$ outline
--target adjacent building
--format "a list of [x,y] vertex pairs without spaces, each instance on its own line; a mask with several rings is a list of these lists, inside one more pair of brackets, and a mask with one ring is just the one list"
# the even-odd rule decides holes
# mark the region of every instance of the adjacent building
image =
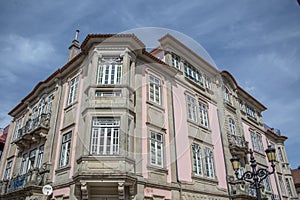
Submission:
[[0,160],[1,160],[4,148],[6,141],[7,136],[9,128],[9,126],[6,126],[4,129],[0,129]]
[[78,43],[78,31],[69,49],[69,60],[66,64],[37,85],[9,114],[13,117],[7,139],[10,145],[5,146],[0,172],[1,186],[0,199],[46,199],[41,190],[44,185],[52,185],[53,193],[47,198],[56,200],[69,199],[99,199],[103,200],[124,199],[179,199],[252,199],[256,195],[246,182],[236,182],[229,158],[236,154],[241,160],[240,173],[249,169],[248,155],[249,149],[253,149],[259,167],[269,168],[264,151],[271,144],[277,149],[276,173],[265,180],[262,188],[263,196],[267,199],[296,199],[296,194],[283,143],[288,138],[265,126],[261,114],[266,107],[240,87],[229,72],[218,70],[174,37],[168,34],[161,38],[159,47],[148,52],[143,42],[133,34],[89,34],[81,44]]
[[299,200],[300,198],[300,165],[297,169],[293,169],[292,172],[292,174],[296,190],[298,198]]

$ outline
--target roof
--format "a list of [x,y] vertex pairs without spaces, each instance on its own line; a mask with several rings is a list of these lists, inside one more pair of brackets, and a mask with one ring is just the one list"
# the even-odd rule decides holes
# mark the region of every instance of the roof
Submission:
[[0,143],[5,143],[6,141],[7,136],[8,134],[9,126],[7,126],[6,128],[5,126],[3,133],[0,137]]
[[294,182],[295,186],[297,184],[300,184],[300,167],[298,167],[298,169],[291,170]]

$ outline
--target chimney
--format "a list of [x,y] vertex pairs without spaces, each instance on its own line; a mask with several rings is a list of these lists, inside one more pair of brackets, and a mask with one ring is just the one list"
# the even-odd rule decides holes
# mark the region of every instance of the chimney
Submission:
[[72,60],[78,53],[80,49],[80,47],[78,39],[78,35],[80,31],[78,30],[76,30],[75,38],[72,42],[71,46],[69,48],[69,52],[68,61]]

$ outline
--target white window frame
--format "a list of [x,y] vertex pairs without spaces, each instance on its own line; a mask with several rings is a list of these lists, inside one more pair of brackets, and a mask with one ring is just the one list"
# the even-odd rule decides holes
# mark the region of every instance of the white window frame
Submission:
[[161,105],[161,80],[158,78],[152,75],[149,75],[149,88],[148,86],[149,90],[148,92],[149,94],[149,101],[150,101],[156,104]]
[[119,154],[120,142],[120,119],[118,118],[108,118],[94,117],[92,121],[92,129],[91,142],[90,153],[93,155],[117,155]]
[[22,118],[18,118],[20,119],[16,120],[15,126],[14,137],[13,138],[14,140],[18,138],[19,134],[18,135],[18,130],[21,128]]
[[7,160],[6,168],[5,169],[4,180],[9,180],[10,178],[11,171],[12,167],[12,160],[8,161]]
[[206,166],[205,164],[206,168],[206,176],[209,178],[213,178],[215,177],[214,168],[213,152],[211,149],[206,147],[205,150],[205,160]]
[[231,104],[231,97],[229,89],[226,87],[224,87],[223,90],[223,97],[225,101],[226,102],[230,104]]
[[42,164],[43,155],[44,151],[44,144],[42,145],[40,145],[38,149],[38,153],[36,165],[37,168],[41,168]]
[[118,60],[113,60],[113,58],[103,59],[99,61],[97,72],[97,84],[100,85],[106,85],[117,84],[121,84],[122,72],[122,61]]
[[285,178],[286,185],[287,191],[290,197],[291,197],[295,196],[293,194],[293,189],[291,184],[291,180],[289,178]]
[[281,147],[279,145],[277,149],[278,149],[278,156],[280,161],[283,162],[284,162],[283,151]]
[[163,167],[164,155],[163,156],[164,152],[164,139],[163,134],[157,132],[151,131],[150,132],[150,162],[151,164],[156,166]]
[[27,153],[24,153],[22,156],[22,158],[20,168],[20,173],[19,171],[20,175],[26,174],[25,173],[27,172],[26,168],[27,158],[28,158]]
[[201,102],[199,102],[200,119],[200,124],[205,127],[207,128],[209,127],[208,112],[207,105],[205,103]]
[[195,175],[199,176],[203,176],[203,162],[202,158],[201,149],[199,144],[194,143],[193,145],[192,143],[192,149],[193,171]]
[[51,114],[52,110],[51,112],[52,108],[54,99],[54,95],[52,94],[48,96],[47,108],[46,109],[46,114]]
[[121,95],[121,90],[102,90],[100,91],[96,91],[95,94],[96,97],[120,97]]
[[68,166],[70,162],[71,142],[72,144],[72,131],[71,131],[62,135],[61,152],[60,151],[59,165],[60,169],[62,167]]
[[172,66],[178,69],[180,69],[180,57],[174,54],[170,54],[172,55]]
[[285,196],[287,195],[286,192],[285,186],[283,181],[283,177],[280,175],[278,175],[279,182],[281,190],[282,195]]
[[27,168],[26,172],[35,168],[36,156],[37,149],[35,149],[37,148],[33,149],[29,152],[28,159]]
[[72,104],[76,101],[78,93],[79,81],[79,75],[76,76],[69,81],[69,91],[68,95],[67,106],[71,105]]
[[187,95],[187,107],[188,119],[197,123],[197,103],[196,99],[189,95]]

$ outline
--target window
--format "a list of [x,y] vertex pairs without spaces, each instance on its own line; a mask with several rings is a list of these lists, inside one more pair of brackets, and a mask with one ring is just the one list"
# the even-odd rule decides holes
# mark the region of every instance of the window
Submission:
[[282,195],[285,196],[286,196],[286,192],[284,184],[282,177],[282,176],[279,175],[278,178],[279,178],[279,182],[281,190]]
[[17,120],[15,126],[14,136],[13,139],[17,139],[19,136],[18,132],[21,127],[21,121],[22,119],[21,118]]
[[284,162],[283,153],[281,147],[278,147],[278,152],[279,158],[281,162]]
[[195,174],[196,175],[202,176],[203,174],[202,158],[201,153],[201,149],[199,145],[197,144],[193,144],[192,147],[193,164],[193,171]]
[[77,76],[72,79],[71,80],[69,84],[70,84],[69,88],[69,92],[68,97],[67,105],[70,105],[75,102],[75,101],[77,97],[78,90],[79,76]]
[[209,77],[205,76],[205,86],[207,89],[211,89],[211,79]]
[[253,150],[255,150],[263,153],[264,151],[263,145],[262,142],[262,137],[261,135],[254,132],[255,131],[250,131],[252,144],[253,146]]
[[272,190],[272,188],[270,178],[271,177],[267,176],[264,182],[265,183],[265,187],[266,191],[267,191],[271,192]]
[[231,118],[229,118],[229,123],[230,133],[235,136],[236,136],[236,132],[235,121]]
[[159,166],[162,166],[163,164],[163,138],[162,134],[161,134],[154,132],[151,131],[150,135],[150,160],[151,164]]
[[54,96],[53,95],[49,95],[48,100],[46,112],[47,114],[51,114],[52,106],[54,98]]
[[96,91],[95,96],[98,97],[120,97],[121,95],[121,91],[119,90],[115,91]]
[[44,151],[44,145],[41,145],[38,150],[38,155],[36,167],[39,168],[41,168],[42,164],[43,155]]
[[104,84],[119,84],[121,83],[122,69],[122,63],[120,59],[118,58],[102,58],[98,66],[97,79],[97,84],[101,85]]
[[72,132],[69,132],[65,134],[62,137],[61,154],[60,153],[59,167],[63,167],[68,165],[69,163],[70,156],[71,142]]
[[214,168],[213,157],[213,153],[211,149],[207,148],[205,148],[205,155],[206,171],[206,176],[210,178],[214,178]]
[[196,104],[196,100],[192,97],[191,96],[187,96],[187,99],[188,119],[193,121],[196,122],[197,122]]
[[285,178],[286,182],[287,190],[289,194],[289,196],[293,196],[292,190],[289,179],[287,178]]
[[45,98],[42,98],[39,103],[38,108],[38,116],[39,118],[44,111],[45,105]]
[[27,153],[26,153],[24,154],[23,154],[21,162],[20,171],[20,175],[22,175],[26,173],[26,168],[25,170],[27,158]]
[[92,127],[91,148],[91,154],[102,155],[110,155],[119,154],[119,145],[120,123],[120,119],[108,118],[94,118],[92,123]]
[[178,69],[180,69],[180,57],[174,54],[172,54],[172,66]]
[[224,87],[223,90],[223,97],[225,101],[226,102],[230,104],[231,104],[230,90],[229,92],[228,88]]
[[9,180],[12,166],[12,161],[8,161],[6,165],[6,167],[4,176],[4,180]]
[[160,79],[157,78],[151,75],[149,77],[149,99],[150,101],[155,103],[159,105],[161,104],[161,83]]
[[203,104],[205,103],[199,102],[200,116],[200,124],[203,126],[208,127],[208,116],[207,109],[207,105]]
[[199,85],[203,86],[202,74],[194,67],[188,63],[186,63],[185,62],[184,67],[185,76],[193,81]]
[[248,116],[254,119],[256,119],[255,112],[255,110],[251,107],[248,105],[246,105],[246,112]]
[[34,149],[30,151],[29,156],[27,167],[27,171],[28,171],[34,168],[35,161],[36,155],[36,149]]

